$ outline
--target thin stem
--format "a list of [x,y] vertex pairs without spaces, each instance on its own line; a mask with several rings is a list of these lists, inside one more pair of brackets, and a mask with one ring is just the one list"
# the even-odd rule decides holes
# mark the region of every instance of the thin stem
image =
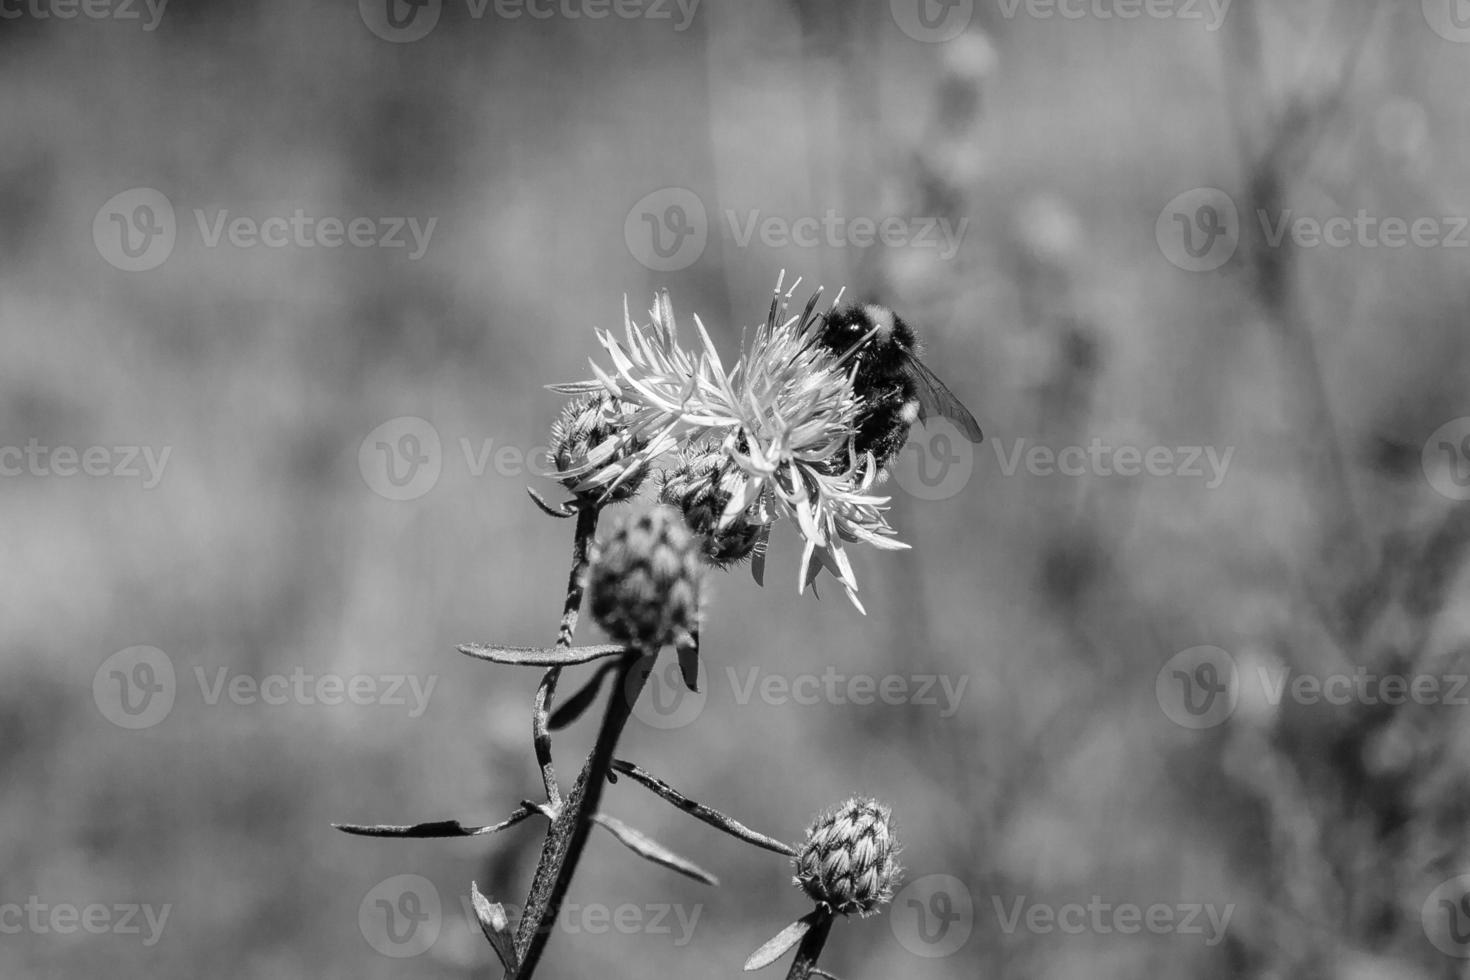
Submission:
[[787,976],[787,980],[807,980],[811,975],[823,950],[835,917],[830,912],[818,916],[802,940]]
[[[590,500],[578,510],[571,564],[563,611],[556,642],[557,649],[571,647],[577,624],[585,587],[585,574],[590,561],[590,552],[601,508]],[[550,708],[561,672],[561,667],[552,667],[547,670],[536,692],[533,710],[533,742],[548,801],[554,807],[561,806],[561,796],[552,761],[549,718]]]
[[520,967],[509,980],[529,980],[538,963],[585,846],[612,764],[618,740],[649,675],[655,653],[634,652],[621,659],[597,740],[567,798],[560,807],[545,842],[515,940]]

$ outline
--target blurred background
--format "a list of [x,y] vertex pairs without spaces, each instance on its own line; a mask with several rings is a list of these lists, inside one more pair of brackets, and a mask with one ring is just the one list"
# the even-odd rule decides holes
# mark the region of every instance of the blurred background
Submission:
[[[1470,9],[1447,2],[749,0],[264,2],[0,0],[0,521],[5,549],[0,672],[0,977],[498,977],[464,901],[470,885],[515,906],[527,892],[544,824],[471,840],[380,841],[342,836],[331,822],[496,821],[540,789],[528,732],[538,670],[481,664],[454,652],[462,642],[549,643],[560,611],[572,529],[537,512],[524,488],[561,498],[538,464],[561,400],[543,384],[586,377],[595,335],[668,286],[681,319],[697,312],[732,359],[780,274],[894,306],[924,334],[927,361],[984,424],[988,440],[973,447],[941,424],[915,432],[888,485],[905,554],[854,550],[865,618],[827,581],[821,601],[795,594],[800,539],[778,526],[763,589],[740,567],[714,579],[699,698],[656,675],[619,753],[760,831],[794,842],[816,812],[857,794],[894,805],[908,886],[881,916],[838,923],[822,965],[841,977],[1453,977],[1470,956],[1467,834],[1466,547],[1470,540],[1470,232]],[[593,838],[540,977],[735,976],[751,951],[809,908],[783,859],[718,835],[625,780],[609,788],[604,807],[721,876],[713,890],[644,863],[605,834]],[[556,742],[564,783],[590,743],[587,720]],[[1382,677],[1431,681],[1424,698],[1383,697]],[[1367,679],[1330,700],[1319,685],[1342,676]]]

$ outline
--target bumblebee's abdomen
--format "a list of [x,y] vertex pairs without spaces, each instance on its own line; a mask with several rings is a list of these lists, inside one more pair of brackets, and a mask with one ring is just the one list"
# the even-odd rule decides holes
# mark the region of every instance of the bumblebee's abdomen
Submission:
[[870,453],[881,467],[895,458],[907,440],[910,427],[917,415],[917,393],[913,382],[904,375],[871,384],[862,393],[863,408],[858,415],[856,422],[855,449],[858,454]]

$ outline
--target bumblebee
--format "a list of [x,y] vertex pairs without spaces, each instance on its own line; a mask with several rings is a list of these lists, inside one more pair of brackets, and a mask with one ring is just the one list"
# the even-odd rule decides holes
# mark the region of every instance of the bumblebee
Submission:
[[861,406],[857,417],[854,450],[859,456],[870,452],[881,470],[889,465],[905,445],[912,424],[939,415],[951,420],[974,444],[983,441],[983,433],[976,419],[947,387],[919,358],[919,344],[914,330],[892,310],[876,304],[844,306],[824,316],[817,327],[818,342],[840,357],[851,351],[856,363],[853,387]]

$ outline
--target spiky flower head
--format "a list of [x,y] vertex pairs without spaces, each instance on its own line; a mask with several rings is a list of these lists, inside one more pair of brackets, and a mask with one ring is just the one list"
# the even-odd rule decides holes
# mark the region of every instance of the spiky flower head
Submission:
[[811,826],[793,861],[795,872],[794,881],[817,903],[833,912],[848,915],[868,916],[891,898],[902,870],[896,860],[898,843],[892,829],[890,808],[872,799],[854,798],[822,814]]
[[763,545],[772,517],[760,501],[748,507],[729,522],[723,522],[725,510],[740,484],[742,478],[739,470],[726,454],[707,444],[702,444],[681,452],[678,466],[663,473],[658,492],[659,501],[679,509],[689,527],[699,539],[704,557],[713,565],[723,568],[748,558]]
[[700,613],[700,585],[704,569],[697,541],[678,511],[663,505],[626,520],[607,540],[596,547],[590,572],[590,601],[593,618],[615,641],[647,650],[656,650],[697,631]]
[[[573,474],[586,464],[591,452],[601,446],[614,444],[609,442],[622,433],[624,426],[625,407],[616,399],[602,391],[570,399],[551,427],[550,457],[565,487],[574,492],[581,479]],[[633,471],[607,498],[612,501],[628,500],[636,494],[647,472],[646,467]],[[614,457],[620,459],[630,453],[637,453],[643,447],[639,439],[626,440],[625,451]]]
[[570,393],[604,391],[620,400],[628,412],[622,436],[591,451],[585,464],[566,475],[581,477],[578,493],[600,493],[621,485],[658,456],[705,441],[716,446],[736,465],[728,481],[730,496],[717,526],[729,527],[752,505],[769,506],[773,515],[795,519],[806,542],[797,590],[802,591],[825,567],[837,577],[858,609],[857,586],[844,545],[858,540],[886,549],[904,548],[885,519],[888,498],[869,493],[880,472],[871,455],[853,453],[853,439],[862,402],[854,390],[852,353],[838,354],[817,340],[824,314],[815,313],[821,290],[812,296],[800,316],[786,317],[787,305],[795,286],[783,295],[779,282],[765,324],[758,328],[738,363],[727,370],[700,318],[693,318],[700,342],[698,350],[681,347],[667,292],[657,295],[649,324],[636,325],[625,308],[625,340],[603,330],[597,334],[613,365],[611,374],[592,363],[595,380],[551,387]]

